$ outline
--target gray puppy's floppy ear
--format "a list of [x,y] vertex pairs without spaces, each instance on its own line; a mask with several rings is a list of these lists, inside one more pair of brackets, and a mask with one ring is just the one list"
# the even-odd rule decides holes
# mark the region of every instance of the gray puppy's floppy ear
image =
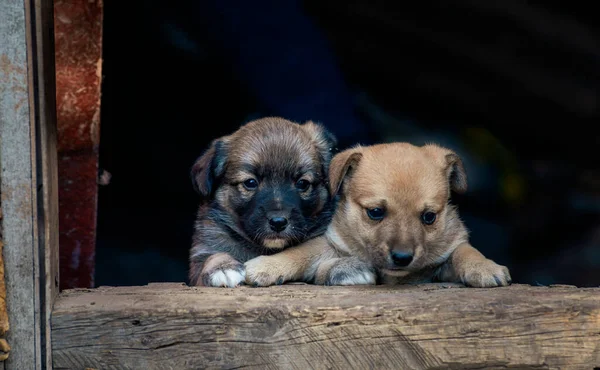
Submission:
[[324,166],[324,170],[325,176],[328,172],[330,161],[337,152],[337,138],[330,132],[321,125],[312,121],[308,121],[300,126],[310,135],[318,151]]
[[342,187],[344,180],[349,177],[353,170],[355,170],[362,158],[362,154],[360,151],[361,147],[356,147],[345,150],[334,156],[331,162],[329,172],[329,184],[331,196],[335,197]]
[[192,167],[191,172],[191,176],[194,188],[203,198],[209,198],[212,194],[218,181],[224,173],[227,159],[227,155],[225,145],[223,139],[217,139],[212,142],[208,150],[206,150],[202,156],[198,158]]

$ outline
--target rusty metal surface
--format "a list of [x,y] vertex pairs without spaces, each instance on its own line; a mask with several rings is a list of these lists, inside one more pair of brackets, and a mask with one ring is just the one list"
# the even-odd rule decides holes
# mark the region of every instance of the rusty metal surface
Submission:
[[60,289],[80,287],[92,287],[94,283],[94,269],[97,193],[98,152],[100,121],[100,103],[102,36],[102,0],[94,0],[85,2],[55,1],[54,5],[57,118],[58,127],[60,234]]

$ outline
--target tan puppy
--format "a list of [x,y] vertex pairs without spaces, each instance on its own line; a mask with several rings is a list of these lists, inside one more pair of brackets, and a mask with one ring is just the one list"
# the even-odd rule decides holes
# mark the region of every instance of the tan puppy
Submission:
[[412,283],[434,281],[459,282],[471,287],[491,287],[508,285],[512,282],[508,269],[486,258],[469,244],[468,232],[459,218],[456,208],[448,203],[452,191],[463,193],[467,187],[466,174],[459,156],[447,149],[434,145],[419,147],[406,143],[394,143],[348,149],[338,154],[332,160],[329,173],[331,193],[340,197],[333,220],[325,234],[274,256],[262,256],[246,262],[246,283],[258,286],[265,286],[288,281],[303,281],[329,285],[347,285],[383,283]]

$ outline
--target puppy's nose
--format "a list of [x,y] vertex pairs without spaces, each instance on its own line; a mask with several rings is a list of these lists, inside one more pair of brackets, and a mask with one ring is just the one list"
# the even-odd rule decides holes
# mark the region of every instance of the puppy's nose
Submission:
[[408,253],[394,251],[391,254],[392,259],[395,265],[399,267],[405,267],[409,265],[412,261],[413,259],[413,255]]
[[283,231],[286,227],[288,223],[288,222],[287,218],[283,217],[274,217],[269,219],[269,223],[272,230],[278,232]]

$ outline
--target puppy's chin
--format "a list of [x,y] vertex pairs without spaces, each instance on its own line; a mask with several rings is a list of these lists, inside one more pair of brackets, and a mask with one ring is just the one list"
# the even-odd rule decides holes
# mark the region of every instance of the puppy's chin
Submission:
[[287,240],[283,238],[268,238],[263,240],[263,246],[270,249],[282,249],[286,246],[287,242]]
[[396,277],[402,277],[406,276],[410,274],[410,271],[404,270],[399,270],[393,269],[395,270],[389,269],[382,269],[382,272],[386,275]]

